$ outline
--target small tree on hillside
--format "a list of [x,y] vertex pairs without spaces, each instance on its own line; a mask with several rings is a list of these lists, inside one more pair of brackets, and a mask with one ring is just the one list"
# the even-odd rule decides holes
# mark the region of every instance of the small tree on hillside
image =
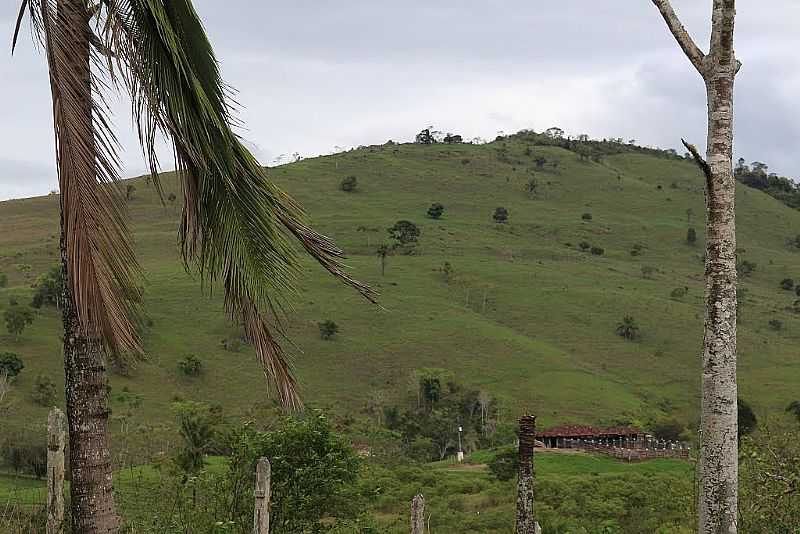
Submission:
[[48,375],[38,374],[35,379],[32,394],[32,398],[34,402],[42,406],[51,406],[55,403],[56,395],[56,385]]
[[757,418],[752,408],[749,403],[741,398],[737,398],[738,421],[739,437],[751,434],[757,428],[758,424]]
[[526,193],[530,196],[534,196],[536,193],[539,185],[537,180],[534,178],[530,178],[527,182],[525,188]]
[[616,334],[629,341],[633,341],[639,337],[639,328],[632,316],[627,315],[623,318],[622,322],[618,323],[616,330]]
[[354,192],[357,188],[357,176],[351,175],[346,177],[341,181],[340,185],[340,189],[345,192]]
[[385,268],[387,256],[390,255],[391,249],[389,245],[385,244],[381,244],[376,250],[376,254],[380,260],[381,266],[381,275],[384,276],[385,274]]
[[34,319],[34,315],[31,310],[17,306],[13,306],[4,312],[4,318],[7,330],[18,341],[25,328],[32,323]]
[[0,288],[4,288],[7,287],[8,283],[8,277],[6,273],[0,272]]
[[0,353],[0,372],[5,373],[10,378],[16,377],[24,368],[24,364],[20,358],[16,354],[9,352]]
[[793,279],[789,278],[786,278],[781,281],[780,286],[781,288],[785,290],[790,291],[794,289],[795,283]]
[[433,203],[430,207],[427,212],[427,217],[434,219],[440,219],[443,214],[444,210],[444,206],[440,203]]
[[689,245],[693,245],[696,243],[697,239],[696,230],[692,227],[688,228],[686,237],[686,241]]
[[427,145],[435,143],[436,141],[429,128],[425,128],[416,135],[415,140],[417,144],[422,144]]
[[338,325],[333,321],[327,320],[319,323],[318,324],[321,338],[324,340],[330,340],[338,333],[339,329]]
[[128,184],[126,185],[125,194],[125,199],[127,200],[131,200],[136,190],[136,187],[132,184]]
[[503,207],[497,207],[494,212],[493,219],[496,223],[503,224],[507,222],[509,215],[509,213],[507,209]]
[[413,222],[405,220],[401,220],[396,222],[393,226],[387,229],[390,238],[395,240],[400,247],[415,243],[420,235],[420,230]]
[[202,361],[194,355],[192,354],[186,356],[181,360],[178,363],[179,370],[186,376],[198,376],[202,373],[203,367]]

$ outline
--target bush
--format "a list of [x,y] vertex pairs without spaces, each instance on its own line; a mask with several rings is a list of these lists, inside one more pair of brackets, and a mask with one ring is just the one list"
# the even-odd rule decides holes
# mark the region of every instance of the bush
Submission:
[[192,354],[186,356],[181,360],[179,361],[178,366],[180,370],[184,375],[189,376],[198,376],[202,373],[203,369],[203,365],[201,360]]
[[686,240],[688,244],[693,245],[696,243],[697,239],[696,230],[693,228],[689,228],[687,231]]
[[679,441],[682,435],[685,430],[685,426],[676,419],[672,418],[662,419],[656,422],[652,427],[652,432],[655,437],[661,440],[674,441]]
[[688,287],[684,287],[682,288],[677,288],[673,290],[670,294],[671,297],[676,299],[683,298],[688,292]]
[[592,218],[592,214],[587,212],[588,213],[583,213],[581,217],[583,221],[591,221],[593,217]]
[[503,207],[497,207],[494,212],[493,216],[493,220],[497,223],[502,224],[507,222],[509,215],[509,213],[507,209]]
[[50,305],[59,306],[63,297],[63,274],[61,266],[59,265],[53,267],[45,274],[39,277],[35,284],[35,292],[32,301],[32,307],[39,309],[43,305]]
[[0,372],[5,372],[7,376],[12,378],[18,375],[24,367],[22,360],[15,354],[10,352],[0,353]]
[[793,279],[789,278],[784,278],[780,283],[780,287],[785,290],[791,291],[795,287],[795,283]]
[[782,330],[783,326],[783,322],[781,320],[775,319],[771,319],[768,324],[771,329],[775,331],[777,331]]
[[427,217],[434,219],[440,219],[444,211],[444,206],[440,203],[433,203],[430,207],[427,212]]
[[737,271],[740,277],[748,276],[754,272],[757,267],[757,263],[746,260],[737,261]]
[[584,252],[590,249],[592,247],[590,243],[586,241],[581,241],[578,246]]
[[4,317],[7,330],[11,334],[18,340],[26,327],[32,323],[34,319],[34,313],[29,309],[13,306],[4,312]]
[[653,267],[648,265],[644,265],[641,267],[641,271],[643,278],[647,279],[651,279],[656,271],[657,270]]
[[47,447],[42,443],[30,443],[25,438],[18,438],[12,439],[7,439],[3,446],[2,455],[5,463],[14,470],[15,473],[24,473],[32,475],[42,479],[47,473]]
[[399,246],[404,246],[413,243],[415,243],[420,235],[420,230],[413,222],[406,220],[401,220],[396,222],[393,226],[387,229],[390,238],[395,240]]
[[319,323],[318,324],[321,338],[324,340],[329,340],[338,333],[339,329],[338,325],[333,321],[327,320]]
[[354,192],[357,188],[357,176],[351,175],[343,179],[340,184],[340,189],[345,192]]
[[602,247],[596,246],[592,246],[590,250],[591,254],[594,255],[600,256],[604,254],[604,250]]
[[509,450],[498,453],[488,464],[489,471],[499,480],[506,481],[513,479],[517,474],[519,463],[519,457],[517,452],[513,450]]
[[628,315],[623,318],[622,322],[618,323],[616,330],[616,334],[630,341],[634,340],[639,337],[639,328],[633,317]]
[[56,385],[49,376],[42,374],[36,376],[32,393],[32,400],[36,403],[42,406],[49,407],[55,403],[56,395]]
[[8,283],[8,277],[6,273],[0,272],[0,288],[4,288],[7,287]]
[[752,408],[748,402],[740,398],[737,398],[737,413],[738,411],[737,419],[739,431],[739,437],[751,434],[757,427],[758,423],[757,418]]
[[634,244],[630,252],[631,257],[632,256],[638,256],[642,254],[644,249],[643,245],[639,244]]

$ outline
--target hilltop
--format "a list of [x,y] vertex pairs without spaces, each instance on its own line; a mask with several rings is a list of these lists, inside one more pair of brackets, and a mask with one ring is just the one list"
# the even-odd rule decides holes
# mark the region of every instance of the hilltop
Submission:
[[[378,289],[382,307],[374,307],[307,260],[297,303],[286,324],[295,352],[295,365],[308,402],[356,415],[377,398],[386,403],[407,392],[411,370],[423,367],[449,368],[460,381],[500,397],[510,417],[526,408],[538,412],[542,425],[569,422],[588,424],[632,420],[667,414],[692,422],[698,404],[703,311],[703,189],[701,176],[693,162],[655,150],[629,149],[603,152],[600,142],[583,151],[536,144],[532,136],[516,135],[486,144],[384,144],[271,168],[270,176],[304,206],[315,226],[346,250],[353,275]],[[225,318],[218,295],[203,297],[197,277],[185,273],[177,246],[176,230],[179,208],[169,199],[164,206],[144,178],[137,178],[128,204],[138,252],[145,275],[145,303],[150,322],[143,334],[149,359],[111,378],[113,390],[138,397],[137,418],[151,424],[171,421],[170,403],[177,398],[220,403],[231,414],[270,404],[261,372],[249,347],[230,350],[239,333]],[[800,316],[790,312],[796,293],[781,288],[782,279],[797,277],[798,251],[786,241],[800,232],[800,213],[760,191],[739,184],[737,200],[740,258],[756,265],[745,278],[739,340],[740,393],[761,413],[781,409],[795,399],[800,370],[795,348],[800,337]],[[9,276],[8,288],[0,289],[0,314],[14,297],[23,305],[31,300],[31,284],[58,260],[57,196],[0,202],[0,270]],[[36,374],[49,374],[63,393],[59,312],[46,306],[18,341],[0,331],[0,351],[16,352],[26,365],[12,393],[16,404],[6,422],[11,428],[46,419],[46,410],[29,400]],[[412,220],[421,231],[414,253],[389,256],[384,277],[375,249],[388,240],[386,229],[399,220]],[[190,353],[204,362],[202,376],[188,379],[178,371],[178,361]],[[629,342],[614,333],[625,316],[633,316],[641,335]],[[317,322],[334,320],[341,330],[332,340],[321,340]],[[164,175],[165,196],[179,194],[173,175]],[[358,177],[355,192],[342,192],[340,182],[349,175]],[[503,225],[492,220],[496,207],[505,207],[510,217]],[[425,216],[430,205],[445,205],[438,221]],[[695,246],[685,241],[689,226],[698,232]],[[115,410],[125,402],[115,395]]]

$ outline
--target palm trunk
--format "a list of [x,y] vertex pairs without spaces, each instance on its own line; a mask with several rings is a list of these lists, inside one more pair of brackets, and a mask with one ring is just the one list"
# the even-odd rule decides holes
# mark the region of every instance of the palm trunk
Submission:
[[711,41],[708,55],[702,52],[680,22],[668,0],[653,0],[681,48],[703,78],[707,91],[708,119],[707,153],[705,162],[693,146],[684,142],[704,172],[706,183],[706,253],[705,326],[702,362],[702,391],[698,496],[699,532],[703,534],[735,534],[737,530],[738,498],[738,447],[736,357],[737,326],[735,202],[735,181],[732,170],[733,118],[733,91],[735,77],[740,67],[734,51],[735,0],[713,0]]
[[[61,255],[63,281],[63,307],[65,386],[69,436],[69,455],[72,531],[81,534],[112,534],[117,532],[118,519],[115,513],[112,483],[112,467],[108,443],[108,396],[103,344],[100,340],[84,336],[81,331],[68,270],[67,237],[64,231],[66,218],[72,214],[66,213],[65,195],[62,187],[61,204]],[[70,46],[71,50],[77,50],[67,68],[72,69],[84,83],[71,85],[67,88],[59,87],[60,81],[51,77],[54,102],[61,99],[60,106],[76,105],[89,117],[92,113],[88,13],[86,0],[57,0],[57,30],[64,43],[50,43],[54,46]],[[79,172],[63,158],[59,158],[58,170],[61,183],[70,182],[69,173]],[[70,127],[82,139],[94,140],[93,132],[76,132],[76,128],[92,128],[90,120]],[[68,131],[57,123],[62,117],[57,112],[54,117],[57,129]],[[59,145],[70,141],[59,135]],[[57,152],[64,155],[66,148],[59,146]],[[93,144],[83,150],[95,150]]]
[[534,514],[534,470],[533,459],[535,443],[535,425],[536,417],[532,415],[523,415],[519,421],[518,473],[516,515],[516,534],[537,534],[537,527]]

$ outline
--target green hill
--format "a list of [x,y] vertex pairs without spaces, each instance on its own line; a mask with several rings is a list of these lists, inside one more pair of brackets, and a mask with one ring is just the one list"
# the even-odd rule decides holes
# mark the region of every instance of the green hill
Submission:
[[[406,391],[411,370],[422,367],[443,367],[454,371],[459,381],[486,389],[503,400],[510,416],[526,408],[538,413],[543,426],[566,421],[590,423],[669,412],[686,421],[694,419],[698,402],[703,312],[703,193],[700,173],[691,162],[646,151],[626,151],[594,161],[559,147],[533,146],[522,136],[483,145],[382,145],[307,160],[273,169],[270,176],[304,205],[316,227],[334,238],[346,250],[353,273],[380,291],[382,308],[371,305],[307,260],[302,290],[286,325],[295,347],[295,363],[307,402],[357,414],[378,390],[387,400]],[[142,396],[136,416],[149,423],[171,422],[169,403],[178,398],[219,402],[231,414],[269,403],[262,374],[248,346],[237,352],[225,350],[220,341],[238,336],[237,329],[226,322],[219,299],[202,297],[199,280],[184,271],[177,248],[176,228],[179,209],[167,200],[165,207],[143,178],[131,181],[137,188],[128,204],[144,274],[146,308],[152,323],[143,334],[149,359],[125,375],[112,375],[113,392],[128,391]],[[737,198],[740,256],[758,265],[742,282],[745,292],[739,338],[740,393],[760,412],[782,409],[796,397],[800,368],[795,348],[800,337],[800,317],[788,311],[797,297],[779,286],[782,279],[795,277],[798,255],[785,244],[788,237],[800,233],[800,213],[759,191],[739,185]],[[12,297],[25,305],[32,296],[31,283],[58,260],[57,196],[0,202],[0,270],[9,276],[9,287],[0,290],[0,313]],[[0,350],[17,353],[26,364],[10,396],[16,405],[4,422],[12,427],[46,420],[46,410],[29,400],[36,374],[48,374],[62,387],[59,311],[45,307],[19,341],[1,331]],[[422,231],[414,254],[389,256],[384,277],[374,250],[387,239],[386,229],[402,218],[415,222]],[[176,362],[192,353],[204,362],[205,373],[196,379],[182,376]],[[626,341],[614,332],[625,315],[633,316],[642,334],[637,341]],[[329,319],[338,323],[341,332],[330,341],[320,339],[317,323]],[[355,174],[359,188],[350,194],[339,189],[342,178]],[[441,220],[426,218],[426,210],[435,201],[446,206]],[[500,205],[510,212],[507,224],[494,223],[492,214]],[[698,244],[686,244],[687,227],[697,227]],[[165,196],[177,191],[173,176],[164,177]],[[580,250],[581,241],[603,249],[602,256]],[[671,297],[674,288],[689,288],[685,297]],[[440,269],[446,261],[453,267],[448,280]],[[526,190],[532,175],[538,184],[533,195]]]

